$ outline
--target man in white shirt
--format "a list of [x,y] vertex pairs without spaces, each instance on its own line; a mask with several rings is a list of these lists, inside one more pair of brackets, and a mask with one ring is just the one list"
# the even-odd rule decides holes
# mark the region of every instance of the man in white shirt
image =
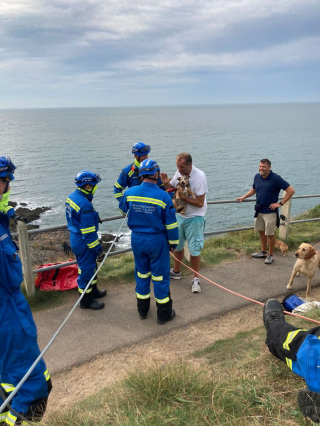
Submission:
[[189,176],[190,189],[194,192],[196,198],[185,198],[180,195],[180,199],[188,204],[184,215],[178,213],[177,219],[179,230],[179,236],[180,242],[175,251],[175,255],[179,261],[175,260],[174,265],[170,272],[170,277],[174,279],[181,279],[182,275],[180,269],[180,262],[184,256],[184,249],[185,241],[187,241],[190,254],[190,261],[192,269],[195,271],[191,290],[194,293],[199,293],[201,290],[199,277],[200,261],[200,256],[204,243],[205,216],[207,207],[206,194],[208,191],[206,175],[203,172],[192,165],[192,158],[190,154],[184,152],[177,155],[176,162],[177,170],[173,178],[170,180],[165,172],[160,174],[161,179],[166,189],[177,187],[179,177],[184,176]]

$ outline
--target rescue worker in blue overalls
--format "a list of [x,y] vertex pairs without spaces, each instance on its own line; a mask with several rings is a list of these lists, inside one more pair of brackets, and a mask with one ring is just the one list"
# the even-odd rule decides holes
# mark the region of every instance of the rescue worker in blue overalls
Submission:
[[292,371],[303,378],[307,384],[307,388],[298,392],[298,401],[300,409],[303,415],[315,422],[320,422],[320,327],[315,327],[308,330],[304,329],[300,329],[286,322],[284,316],[282,305],[278,300],[270,298],[264,306],[263,317],[265,327],[267,331],[267,336],[266,343],[271,353],[278,358],[285,362]]
[[[9,219],[13,219],[17,224],[17,221],[22,221],[27,224],[28,220],[22,216],[15,213],[14,207],[9,205],[9,199],[11,190],[10,189],[10,181],[14,180],[14,172],[16,168],[12,162],[9,156],[0,156],[0,175],[5,178],[4,184],[4,188],[3,192],[0,196],[0,212],[5,213]],[[8,178],[4,176],[9,176]]]
[[[93,276],[97,268],[97,260],[102,261],[104,257],[104,253],[97,234],[99,227],[99,214],[95,210],[92,204],[94,194],[97,188],[97,184],[101,181],[100,176],[88,170],[83,170],[78,173],[75,179],[75,183],[78,187],[74,192],[70,194],[66,201],[66,215],[68,226],[70,233],[70,241],[71,247],[77,259],[78,265],[78,289],[80,294],[83,293],[88,283]],[[106,296],[107,290],[98,290],[97,285],[97,277],[96,275],[80,302],[80,308],[85,309],[99,310],[104,308],[105,304],[94,300]]]
[[[142,142],[138,142],[133,145],[132,150],[132,154],[134,155],[135,161],[123,169],[120,174],[118,179],[114,185],[114,197],[118,200],[120,208],[120,202],[123,197],[125,188],[130,188],[141,184],[141,180],[139,176],[139,169],[140,165],[143,160],[148,159],[148,154],[150,153],[151,149],[150,145],[148,145]],[[157,183],[161,189],[166,190],[159,176]]]
[[[12,240],[9,228],[9,218],[7,213],[0,211],[0,349],[0,407],[18,384],[41,353],[37,342],[37,330],[28,304],[20,289],[23,278],[21,262],[17,253],[18,248]],[[45,411],[49,394],[52,388],[51,379],[42,358],[17,393],[0,414],[0,424],[11,426],[21,424],[25,420],[40,421]],[[0,171],[0,197],[8,190],[7,183],[13,180],[13,173],[16,168],[8,157],[6,157],[7,166],[2,165]]]
[[170,293],[170,260],[169,251],[175,248],[179,242],[178,226],[171,197],[157,186],[160,170],[158,165],[154,160],[144,159],[140,166],[139,175],[143,180],[142,184],[131,188],[126,191],[120,202],[120,208],[124,213],[128,213],[128,226],[132,230],[131,243],[135,261],[135,270],[137,305],[141,320],[146,318],[150,307],[150,281],[152,278],[157,308],[157,318],[160,325],[164,324],[175,317],[175,312],[172,308],[172,301]]

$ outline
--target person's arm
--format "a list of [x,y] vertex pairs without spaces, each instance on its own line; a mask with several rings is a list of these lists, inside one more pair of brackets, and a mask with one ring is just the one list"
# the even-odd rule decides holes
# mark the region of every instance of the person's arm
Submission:
[[95,223],[95,217],[93,208],[88,206],[84,206],[81,211],[80,218],[80,230],[82,234],[82,238],[86,243],[88,248],[94,252],[98,253],[102,251],[102,247],[99,241],[97,230]]
[[[284,197],[281,202],[283,206],[287,201],[289,201],[295,192],[294,188],[290,185],[286,190],[285,188],[285,193],[286,193]],[[277,203],[270,204],[269,208],[272,210],[274,210],[281,207],[281,205],[278,201]]]
[[166,190],[172,188],[173,188],[175,187],[170,184],[170,180],[171,180],[166,173],[160,173],[160,177],[163,184]]
[[236,200],[240,203],[245,199],[254,195],[255,193],[256,195],[256,189],[253,188],[251,189],[245,194],[241,197],[236,198]]
[[118,180],[115,182],[114,187],[114,195],[116,199],[117,199],[119,203],[123,196],[123,192],[126,187],[127,187],[126,174],[124,170],[120,173]]
[[180,200],[181,200],[191,205],[199,208],[203,207],[206,193],[201,195],[197,195],[195,199],[191,198],[184,197],[180,195],[179,196]]

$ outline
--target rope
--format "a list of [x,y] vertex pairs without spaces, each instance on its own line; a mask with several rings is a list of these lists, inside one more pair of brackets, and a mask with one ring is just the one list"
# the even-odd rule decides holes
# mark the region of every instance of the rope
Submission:
[[51,339],[47,345],[34,362],[25,375],[18,384],[9,396],[0,407],[0,414],[6,406],[13,398],[20,389],[21,387],[28,378],[38,363],[43,357],[54,341],[64,326],[71,316],[74,311],[81,301],[94,278],[99,271],[103,265],[119,235],[123,225],[127,217],[127,213],[122,222],[118,232],[112,243],[99,266],[97,270],[92,277],[81,295],[65,319]]
[[[207,281],[212,284],[232,294],[249,301],[258,304],[262,306],[266,305],[265,304],[254,299],[244,296],[225,287],[213,281],[197,272],[190,267],[185,264],[181,261],[175,256],[174,256],[172,252],[170,252],[170,255],[177,261],[182,265],[191,271],[198,274],[199,276]],[[309,318],[297,314],[291,313],[293,312],[284,311],[285,314],[300,318],[320,325],[320,321],[319,321]]]

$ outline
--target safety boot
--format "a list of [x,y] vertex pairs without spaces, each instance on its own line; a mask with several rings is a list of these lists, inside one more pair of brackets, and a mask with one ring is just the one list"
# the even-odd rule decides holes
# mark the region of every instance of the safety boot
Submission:
[[92,290],[93,298],[95,299],[105,297],[107,294],[107,290],[103,289],[105,290],[100,290],[97,288],[97,284],[93,284],[92,286]]
[[105,304],[104,302],[96,302],[94,298],[92,292],[88,293],[86,293],[80,302],[80,308],[83,309],[99,310],[104,308]]
[[309,388],[299,391],[298,396],[298,403],[301,411],[304,417],[311,419],[313,422],[318,423],[320,422],[320,393],[310,391]]
[[268,330],[271,322],[276,321],[285,321],[283,310],[283,308],[280,302],[276,299],[269,299],[264,306],[263,313],[263,319],[266,330]]
[[137,298],[137,307],[140,317],[141,320],[143,320],[147,318],[147,315],[150,308],[150,297],[146,299],[143,299]]

